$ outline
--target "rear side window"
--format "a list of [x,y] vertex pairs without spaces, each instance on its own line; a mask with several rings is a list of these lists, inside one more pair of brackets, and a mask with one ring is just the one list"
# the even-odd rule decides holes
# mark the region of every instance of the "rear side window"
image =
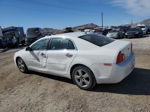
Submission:
[[85,35],[78,38],[80,38],[94,44],[101,47],[110,43],[114,41],[113,39],[106,37],[102,35],[90,34]]
[[53,38],[50,43],[49,51],[50,50],[60,50],[67,49],[71,50],[75,49],[74,45],[71,40],[58,38]]

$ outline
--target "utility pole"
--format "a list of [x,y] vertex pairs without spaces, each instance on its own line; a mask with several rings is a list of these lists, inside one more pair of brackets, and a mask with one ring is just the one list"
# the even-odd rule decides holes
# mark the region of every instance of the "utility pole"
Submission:
[[102,30],[103,28],[103,12],[101,12],[101,18]]
[[131,25],[133,25],[133,19],[131,19]]

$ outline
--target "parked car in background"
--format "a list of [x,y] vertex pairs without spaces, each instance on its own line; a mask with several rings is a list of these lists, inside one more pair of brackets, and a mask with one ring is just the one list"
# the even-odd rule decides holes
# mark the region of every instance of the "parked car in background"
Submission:
[[94,33],[101,34],[103,34],[103,29],[100,27],[96,27],[98,28],[94,28]]
[[12,26],[10,27],[2,28],[2,33],[3,35],[2,39],[3,43],[5,43],[7,47],[18,47],[20,45],[24,45],[25,43],[25,37],[27,36],[25,36],[23,27],[16,27]]
[[8,46],[7,45],[5,41],[4,41],[2,37],[0,37],[0,48],[4,48]]
[[74,32],[72,28],[73,27],[67,27],[64,29],[64,33]]
[[32,70],[41,72],[55,75],[65,77],[72,79],[77,86],[82,89],[88,90],[94,88],[95,84],[110,83],[117,83],[121,81],[131,73],[134,68],[134,63],[135,59],[134,54],[132,50],[132,46],[131,42],[119,40],[114,40],[105,36],[91,33],[87,34],[83,32],[77,32],[73,33],[69,33],[49,36],[42,38],[38,40],[28,47],[20,51],[15,53],[14,60],[17,66],[21,72],[27,72],[28,70]]
[[143,33],[141,29],[139,28],[130,28],[126,31],[125,36],[127,38],[133,38],[136,37],[134,38],[139,38],[143,36]]
[[0,48],[4,47],[3,46],[3,35],[1,27],[0,28]]
[[119,38],[124,38],[125,37],[125,33],[122,31],[118,29],[114,30],[109,31],[107,35],[105,36],[116,39]]
[[105,29],[102,31],[102,35],[107,35],[109,31],[113,30],[111,29]]
[[2,28],[0,26],[0,37],[3,37]]
[[143,24],[138,24],[137,27],[139,27],[143,32],[143,34],[148,34],[150,29],[149,28],[147,25]]
[[4,41],[4,37],[1,26],[0,29],[0,48],[4,48],[7,47],[6,41]]
[[130,30],[131,26],[119,26],[119,30],[120,30],[125,33],[128,31],[129,28]]
[[44,33],[41,28],[28,28],[27,31],[26,36],[27,34],[26,43],[28,45],[29,45],[36,41],[37,40],[43,37],[44,37]]

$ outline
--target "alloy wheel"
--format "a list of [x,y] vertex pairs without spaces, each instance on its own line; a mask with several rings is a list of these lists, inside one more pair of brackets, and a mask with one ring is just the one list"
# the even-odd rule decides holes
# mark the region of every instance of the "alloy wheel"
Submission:
[[21,72],[25,72],[26,68],[25,69],[25,65],[22,59],[19,58],[17,61],[18,68],[19,68]]
[[91,80],[89,75],[88,72],[82,69],[80,69],[76,71],[74,75],[75,80],[78,85],[82,87],[88,87],[90,83]]

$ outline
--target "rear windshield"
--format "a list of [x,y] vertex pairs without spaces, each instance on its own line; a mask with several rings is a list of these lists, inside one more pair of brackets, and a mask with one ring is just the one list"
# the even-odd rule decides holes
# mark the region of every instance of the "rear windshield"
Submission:
[[145,28],[145,26],[138,26],[141,28]]
[[106,37],[102,35],[90,34],[88,34],[86,35],[78,37],[80,38],[94,44],[101,47],[110,43],[114,41],[113,39]]
[[39,28],[29,28],[27,31],[27,37],[30,38],[37,37],[41,35],[41,29]]
[[137,31],[139,30],[135,28],[131,28],[127,31]]

